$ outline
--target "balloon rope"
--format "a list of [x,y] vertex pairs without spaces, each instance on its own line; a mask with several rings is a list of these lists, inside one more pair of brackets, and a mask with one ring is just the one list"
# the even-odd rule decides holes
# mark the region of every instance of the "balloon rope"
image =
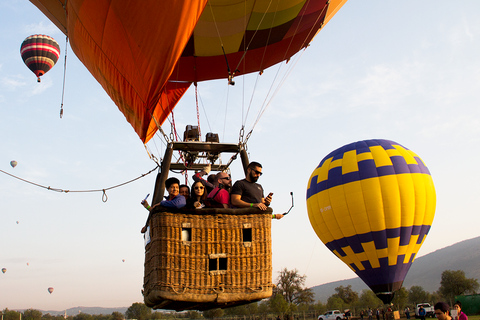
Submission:
[[19,177],[11,174],[0,169],[0,173],[1,172],[19,180],[48,190],[59,192],[70,193],[77,192],[75,193],[97,192],[102,192],[102,200],[104,203],[108,199],[106,195],[106,190],[110,190],[133,182],[141,178],[142,178],[156,170],[160,166],[156,165],[158,166],[154,168],[148,172],[138,177],[117,185],[106,188],[101,189],[81,190],[69,190],[57,188],[53,188],[49,186],[48,187]]
[[65,52],[64,65],[63,85],[62,92],[61,105],[60,114],[60,118],[64,117],[63,116],[63,109],[64,99],[66,76],[67,57],[68,40],[68,36],[66,36]]
[[197,116],[198,130],[200,139],[201,141],[201,137],[200,122],[200,116],[199,109],[198,96],[198,92],[196,84],[195,86],[195,92],[196,108]]

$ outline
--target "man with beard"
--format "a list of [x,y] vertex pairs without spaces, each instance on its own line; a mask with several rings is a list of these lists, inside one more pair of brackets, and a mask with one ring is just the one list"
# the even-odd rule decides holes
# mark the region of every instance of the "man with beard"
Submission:
[[[215,187],[208,195],[208,199],[213,199],[214,203],[225,208],[230,208],[230,196],[229,191],[231,187],[231,179],[229,175],[225,172],[218,172],[215,178],[215,184],[214,182]],[[210,204],[213,205],[213,203]]]
[[[260,163],[256,162],[251,162],[247,168],[246,178],[235,182],[231,191],[231,201],[232,205],[238,208],[242,208],[255,207],[265,211],[272,201],[272,192],[265,199],[263,189],[261,185],[257,183],[258,179],[262,174],[262,167]],[[273,218],[279,219],[284,216],[281,214],[274,214]]]

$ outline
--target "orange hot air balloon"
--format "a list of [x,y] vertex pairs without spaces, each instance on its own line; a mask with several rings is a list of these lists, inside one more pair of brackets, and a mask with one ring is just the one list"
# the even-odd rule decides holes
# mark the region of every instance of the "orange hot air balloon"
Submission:
[[58,59],[60,54],[60,49],[59,45],[52,37],[45,35],[37,35],[28,36],[23,42],[20,49],[21,56],[25,64],[37,77],[37,82],[41,82],[40,77],[50,70],[54,66]]
[[189,0],[139,2],[83,0],[55,1],[46,0],[29,0],[35,5],[63,32],[68,35],[70,44],[74,52],[110,96],[144,143],[152,138],[157,129],[166,119],[192,82],[224,78],[233,84],[233,76],[262,71],[275,64],[287,60],[300,50],[304,49],[347,0],[318,0],[314,1],[294,0],[219,1],[211,0],[187,1]]
[[54,291],[54,288],[53,287],[49,287],[47,290],[50,294]]

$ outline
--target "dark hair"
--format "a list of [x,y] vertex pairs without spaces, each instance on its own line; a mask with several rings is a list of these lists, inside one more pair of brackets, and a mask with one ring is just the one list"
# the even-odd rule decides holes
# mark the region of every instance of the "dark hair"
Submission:
[[457,300],[454,304],[454,306],[457,305],[460,307],[461,310],[462,306],[461,302]]
[[202,180],[198,180],[200,181],[196,181],[192,186],[191,191],[191,196],[190,198],[194,200],[192,201],[197,201],[196,199],[196,195],[194,190],[196,185],[199,183],[204,187],[204,192],[200,199],[202,201],[206,199],[207,197],[207,191],[204,182]]
[[446,313],[450,309],[448,304],[444,302],[437,302],[434,307],[435,310],[440,310],[444,313]]
[[247,167],[247,168],[254,169],[255,167],[259,167],[262,168],[262,165],[260,163],[256,162],[250,162],[248,166]]
[[177,184],[180,185],[180,181],[176,178],[174,177],[170,177],[172,178],[168,178],[165,183],[167,189],[171,187],[170,186],[173,184]]
[[215,183],[216,174],[212,174],[214,173],[210,174],[207,178],[207,181],[213,184]]
[[185,184],[181,184],[180,186],[179,184],[179,189],[183,187],[186,187],[188,191],[189,194],[190,192],[190,187],[189,186]]

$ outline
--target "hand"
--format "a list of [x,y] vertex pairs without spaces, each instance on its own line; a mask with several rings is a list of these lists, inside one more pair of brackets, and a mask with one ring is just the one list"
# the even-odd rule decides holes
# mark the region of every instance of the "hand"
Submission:
[[148,209],[149,205],[149,204],[147,200],[142,200],[141,203],[144,207]]
[[269,206],[272,200],[272,196],[270,193],[264,200],[265,204],[268,206]]
[[255,206],[253,207],[256,207],[260,209],[261,210],[266,210],[267,208],[268,207],[264,204],[262,203],[258,203],[253,205]]
[[205,173],[205,174],[209,174],[211,170],[211,164],[209,164],[203,168],[202,171],[206,172]]
[[278,220],[284,217],[284,215],[282,214],[275,214],[274,216],[276,217],[274,218]]
[[201,208],[202,206],[202,205],[199,201],[195,201],[197,202],[194,202],[194,207],[197,208]]

